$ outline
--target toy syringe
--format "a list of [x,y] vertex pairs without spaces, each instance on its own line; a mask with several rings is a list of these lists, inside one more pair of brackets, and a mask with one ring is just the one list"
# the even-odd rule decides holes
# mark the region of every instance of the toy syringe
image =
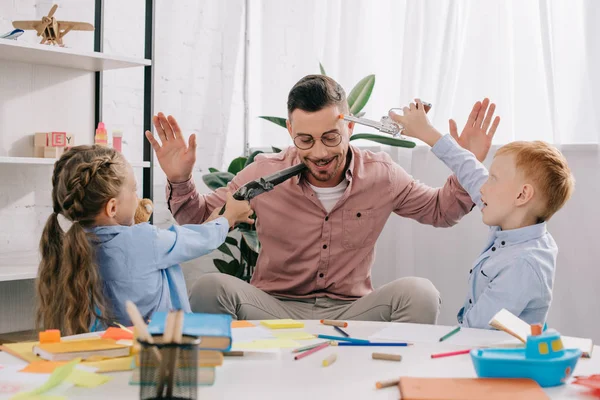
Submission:
[[[357,117],[350,115],[344,114],[340,114],[339,118],[350,122],[354,122],[363,125],[371,127],[383,133],[389,134],[395,137],[400,137],[403,127],[399,124],[395,122],[388,116],[383,116],[379,122],[365,118]],[[422,102],[425,108],[425,112],[427,112],[431,109],[432,105],[430,103]],[[395,110],[397,113],[401,111],[401,109],[393,109],[389,111]]]

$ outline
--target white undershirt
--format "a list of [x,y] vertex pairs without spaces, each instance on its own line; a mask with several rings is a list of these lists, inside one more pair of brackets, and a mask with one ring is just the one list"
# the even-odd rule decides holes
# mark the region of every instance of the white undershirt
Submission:
[[329,213],[334,206],[335,206],[344,193],[348,185],[348,182],[345,178],[341,183],[334,187],[317,187],[309,183],[310,187],[314,190],[319,200],[322,204],[326,211]]

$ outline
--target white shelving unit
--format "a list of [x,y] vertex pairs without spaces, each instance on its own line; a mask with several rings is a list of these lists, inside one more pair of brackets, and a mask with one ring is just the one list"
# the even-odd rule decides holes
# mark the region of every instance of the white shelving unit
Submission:
[[[0,39],[0,60],[22,63],[50,66],[94,72],[128,68],[152,66],[151,60],[111,55],[98,52],[86,52],[68,48],[64,48],[48,45],[32,44],[20,41]],[[0,257],[0,282],[36,279],[38,269],[37,254],[29,254],[9,257]],[[0,157],[0,167],[4,164],[50,166],[55,163],[57,159],[47,158],[23,157]],[[130,162],[134,168],[151,168],[151,162]]]
[[0,59],[10,61],[40,65],[45,65],[89,71],[102,71],[127,68],[149,66],[152,62],[149,60],[118,56],[112,56],[107,54],[95,52],[84,52],[72,49],[46,45],[34,44],[4,39],[0,39]]
[[[47,158],[25,157],[0,157],[0,164],[16,164],[39,165],[53,165],[57,160],[53,158]],[[130,162],[131,166],[135,168],[150,168],[150,162]]]

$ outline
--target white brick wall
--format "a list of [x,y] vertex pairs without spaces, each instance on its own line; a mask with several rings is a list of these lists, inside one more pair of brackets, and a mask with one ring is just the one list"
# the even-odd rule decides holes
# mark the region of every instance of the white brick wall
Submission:
[[[197,163],[194,176],[202,191],[209,191],[201,182],[201,175],[211,166],[222,168],[228,161],[242,153],[243,121],[242,77],[243,67],[243,0],[182,0],[175,2],[157,0],[155,12],[155,112],[162,111],[176,116],[186,136],[195,131],[198,137]],[[0,61],[0,155],[32,156],[30,135],[37,131],[62,130],[76,132],[78,144],[91,143],[93,138],[93,73]],[[0,164],[0,267],[13,264],[8,259],[26,256],[34,262],[43,224],[51,211],[50,190],[51,166],[32,166]],[[109,131],[120,128],[124,133],[123,152],[130,161],[142,160],[143,132],[143,72],[141,68],[104,72],[103,117]],[[104,25],[104,52],[139,57],[144,56],[144,0],[105,0]],[[0,282],[0,333],[32,328],[33,292],[32,282]],[[0,2],[0,33],[12,30],[12,20],[39,19],[47,13],[52,5],[51,1],[16,0]],[[62,0],[55,16],[59,19],[94,23],[94,0]],[[160,227],[173,223],[164,198],[165,179],[157,163],[155,170],[155,221]],[[93,51],[93,32],[70,32],[64,41],[69,47]],[[199,272],[213,270],[211,259],[205,258],[185,265],[185,272],[191,282]],[[33,31],[26,31],[19,41],[40,42]]]

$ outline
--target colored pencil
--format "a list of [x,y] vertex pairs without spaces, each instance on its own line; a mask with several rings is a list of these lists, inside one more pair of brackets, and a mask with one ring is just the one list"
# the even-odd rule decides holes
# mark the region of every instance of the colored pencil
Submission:
[[322,349],[326,348],[330,345],[329,342],[328,342],[321,344],[321,345],[314,348],[306,351],[295,356],[294,355],[294,360],[299,360]]
[[453,335],[457,333],[462,329],[460,328],[462,327],[458,326],[448,333],[443,336],[439,339],[439,342],[441,342],[447,339]]
[[462,350],[458,351],[443,353],[433,354],[432,353],[431,358],[440,358],[445,357],[458,355],[469,354],[471,350],[472,349],[465,349],[467,350]]

